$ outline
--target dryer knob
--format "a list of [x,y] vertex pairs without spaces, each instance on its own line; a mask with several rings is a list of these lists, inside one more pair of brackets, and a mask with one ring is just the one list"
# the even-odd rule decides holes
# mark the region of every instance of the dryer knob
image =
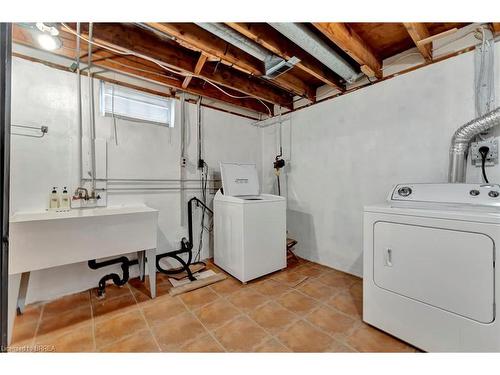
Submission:
[[398,194],[401,196],[405,197],[409,196],[412,192],[412,189],[409,187],[402,187],[398,189]]
[[498,191],[495,191],[493,190],[489,192],[488,195],[493,198],[497,198],[500,194]]
[[477,196],[481,193],[479,192],[481,191],[477,190],[474,189],[470,191],[470,195],[473,196]]

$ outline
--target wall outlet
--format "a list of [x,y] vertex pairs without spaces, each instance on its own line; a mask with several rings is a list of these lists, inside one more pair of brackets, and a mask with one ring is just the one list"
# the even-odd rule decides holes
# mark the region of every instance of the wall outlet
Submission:
[[180,166],[182,167],[186,167],[187,163],[187,158],[185,157],[181,157],[180,160]]
[[498,140],[496,139],[494,140],[483,141],[475,142],[471,143],[471,158],[472,164],[477,167],[481,167],[482,162],[482,158],[480,152],[479,154],[479,149],[483,146],[489,147],[489,150],[486,161],[485,166],[492,166],[498,164]]

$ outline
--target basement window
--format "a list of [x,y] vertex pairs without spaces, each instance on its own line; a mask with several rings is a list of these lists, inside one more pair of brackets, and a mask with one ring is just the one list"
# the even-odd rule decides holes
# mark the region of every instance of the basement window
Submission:
[[102,116],[113,117],[133,121],[143,122],[170,127],[174,127],[173,108],[173,100],[159,96],[150,94],[101,81],[100,86],[100,111]]

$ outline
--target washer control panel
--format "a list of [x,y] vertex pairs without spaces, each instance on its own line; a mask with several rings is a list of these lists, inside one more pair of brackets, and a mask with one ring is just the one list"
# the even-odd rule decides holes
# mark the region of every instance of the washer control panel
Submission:
[[434,184],[418,183],[416,184],[398,184],[392,190],[388,198],[388,202],[392,203],[407,202],[406,206],[412,203],[446,204],[455,206],[464,204],[468,205],[494,207],[500,208],[500,184],[467,184],[453,183]]

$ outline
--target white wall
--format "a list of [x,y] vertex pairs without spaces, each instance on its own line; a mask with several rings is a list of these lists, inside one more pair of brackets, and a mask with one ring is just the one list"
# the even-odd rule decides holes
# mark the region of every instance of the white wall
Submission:
[[[291,114],[291,122],[284,127],[284,145],[289,161],[283,183],[287,181],[288,213],[287,220],[289,235],[298,240],[298,254],[308,259],[358,275],[362,275],[362,212],[365,205],[383,202],[393,184],[407,182],[447,182],[448,153],[451,137],[456,128],[474,118],[474,102],[473,79],[474,75],[473,52],[437,63]],[[263,148],[263,171],[266,191],[275,190],[272,164],[276,151],[276,126],[261,129]],[[500,167],[488,168],[489,181],[500,182]],[[469,182],[481,182],[479,169],[473,168],[468,175]],[[497,62],[495,72],[497,79],[500,71],[500,44],[496,43]],[[500,129],[495,129],[495,135],[500,134]],[[500,96],[497,84],[496,97]]]
[[[43,138],[32,138],[12,135],[11,158],[11,212],[45,210],[51,186],[68,186],[71,193],[79,182],[78,174],[76,80],[75,75],[14,57],[12,71],[12,123],[27,125],[48,125],[49,133]],[[173,129],[154,125],[118,120],[118,145],[115,144],[112,119],[101,117],[99,113],[98,100],[99,87],[96,81],[96,136],[107,140],[107,178],[135,178],[180,179],[180,132],[179,115]],[[211,170],[218,170],[218,161],[254,161],[261,165],[260,133],[258,129],[249,125],[251,121],[244,118],[209,109],[203,108],[204,157]],[[186,204],[181,204],[179,191],[136,191],[108,194],[108,205],[143,203],[159,210],[159,253],[179,248],[180,238],[187,235],[187,228],[181,225],[181,209],[186,210]],[[33,272],[28,293],[28,302],[47,299],[96,286],[101,275],[108,273],[112,268],[95,271],[90,270],[85,263]],[[188,104],[188,168],[187,178],[198,178],[196,167],[196,106]],[[84,92],[84,136],[88,125],[87,78],[82,78]],[[176,101],[175,113],[180,114],[180,102]],[[163,184],[154,186],[178,186],[178,183]],[[210,256],[206,245],[202,257]],[[198,192],[192,191],[186,194],[188,198]],[[195,245],[199,230],[195,229]],[[195,182],[188,185],[198,187],[199,183]],[[199,228],[199,221],[195,220],[195,228]],[[136,184],[132,187],[143,186]]]

